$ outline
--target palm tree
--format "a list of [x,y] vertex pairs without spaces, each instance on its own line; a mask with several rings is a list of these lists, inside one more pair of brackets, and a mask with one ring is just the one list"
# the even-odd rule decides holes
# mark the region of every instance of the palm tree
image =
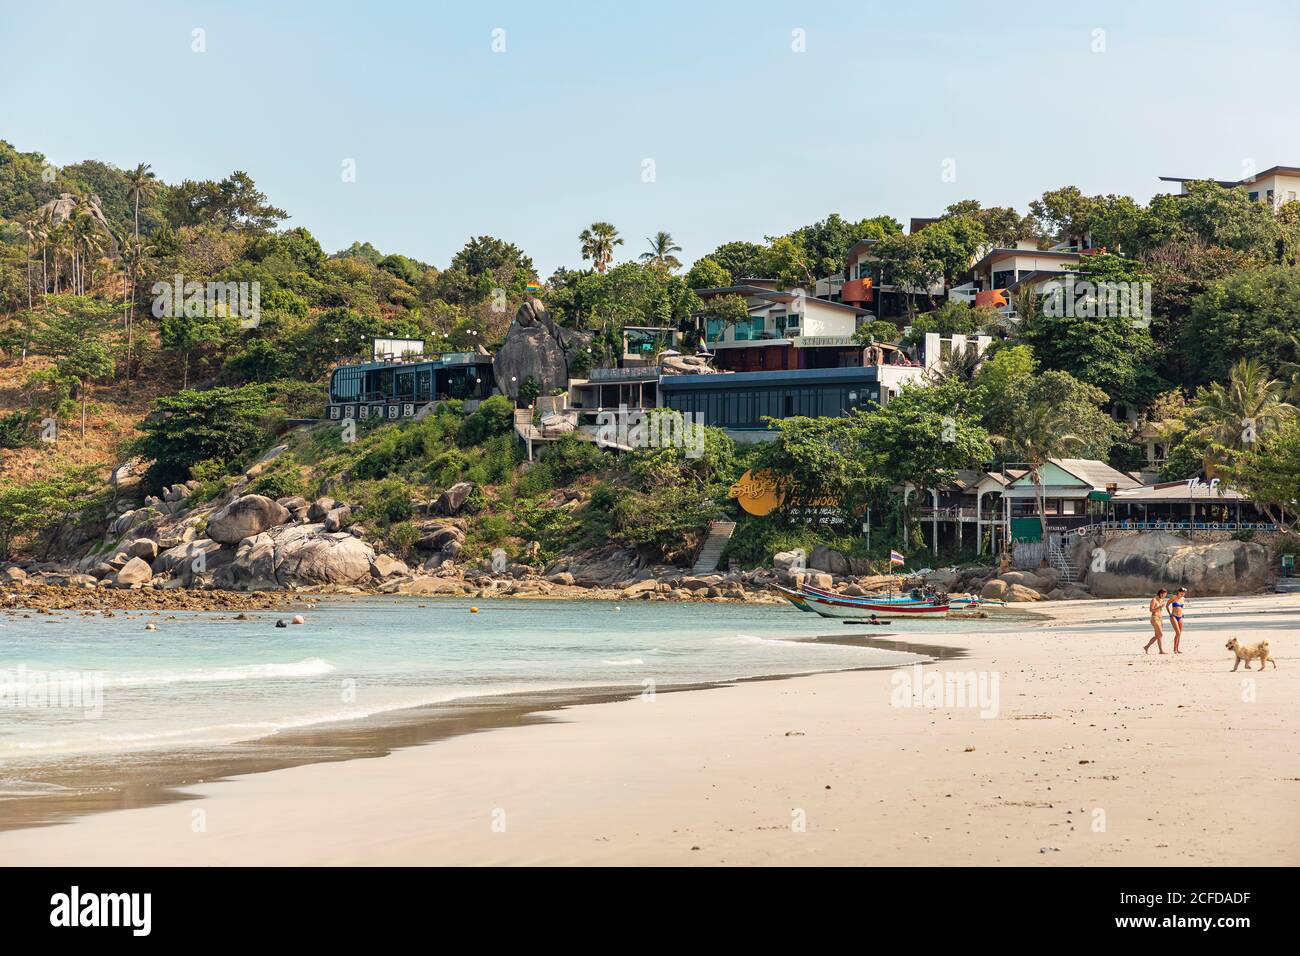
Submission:
[[1048,538],[1042,470],[1050,459],[1065,457],[1085,444],[1085,440],[1068,429],[1067,421],[1055,406],[1035,403],[1016,419],[1009,435],[990,437],[994,444],[1012,451],[1027,467],[1035,488],[1035,498],[1042,530],[1042,540],[1046,545]]
[[39,213],[39,235],[42,252],[42,287],[43,297],[49,293],[49,285],[47,247],[55,228],[52,210],[48,208]]
[[1267,368],[1255,358],[1241,358],[1231,367],[1228,383],[1213,383],[1200,391],[1196,397],[1196,410],[1207,422],[1199,431],[1211,441],[1206,453],[1206,474],[1218,470],[1223,463],[1225,449],[1238,449],[1254,443],[1263,434],[1297,415],[1297,407],[1284,400],[1286,388],[1283,382],[1271,377]]
[[959,351],[951,352],[928,372],[928,377],[936,384],[950,379],[954,379],[968,385],[974,381],[975,377],[983,363],[984,357],[977,349],[973,341],[968,340],[965,347]]
[[94,263],[101,255],[105,246],[105,239],[96,220],[88,211],[89,206],[80,206],[73,212],[72,229],[74,240],[74,251],[78,254],[79,265],[77,270],[78,294],[85,295],[87,286],[86,273],[89,268],[91,284],[94,278]]
[[25,219],[22,224],[22,233],[25,240],[26,252],[28,314],[24,324],[24,337],[20,364],[25,364],[30,335],[31,312],[33,308],[32,277],[33,251],[42,238],[42,232],[41,221],[35,213]]
[[623,239],[619,237],[616,229],[612,224],[605,222],[596,222],[579,235],[583,260],[592,260],[597,271],[603,274],[613,258],[614,247],[623,244]]
[[[133,321],[137,280],[144,266],[154,251],[153,247],[144,243],[137,237],[123,239],[120,244],[123,273],[124,301],[124,323],[127,329],[126,359],[125,363],[127,384],[129,390],[132,375]],[[130,281],[130,297],[127,299],[127,288],[128,276]]]
[[156,177],[151,171],[151,164],[139,163],[135,169],[127,172],[128,196],[134,203],[134,236],[138,241],[139,235],[139,209],[141,195],[152,190],[156,184]]
[[648,264],[661,266],[670,271],[680,268],[682,263],[671,253],[682,251],[681,247],[675,244],[673,238],[670,233],[661,230],[652,238],[646,238],[650,251],[641,254],[640,259]]

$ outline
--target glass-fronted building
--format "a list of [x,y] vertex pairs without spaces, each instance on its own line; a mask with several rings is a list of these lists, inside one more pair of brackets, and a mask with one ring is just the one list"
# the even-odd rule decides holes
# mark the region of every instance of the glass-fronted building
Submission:
[[819,417],[837,417],[853,408],[864,409],[880,401],[881,387],[875,366],[720,374],[663,376],[659,382],[660,405],[702,417],[704,424],[739,431],[768,429],[765,418],[781,419],[798,416]]
[[449,353],[428,361],[363,363],[339,366],[331,375],[326,416],[330,419],[385,417],[390,418],[413,417],[420,408],[433,402],[448,399],[480,400],[491,395],[495,384],[490,356],[473,353]]

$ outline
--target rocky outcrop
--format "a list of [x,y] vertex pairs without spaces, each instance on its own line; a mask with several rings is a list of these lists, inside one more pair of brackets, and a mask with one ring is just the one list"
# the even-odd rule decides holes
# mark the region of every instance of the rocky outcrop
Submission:
[[129,587],[135,585],[141,585],[151,582],[153,575],[149,563],[139,557],[133,557],[116,573],[114,583],[120,587]]
[[1264,546],[1255,542],[1225,541],[1206,544],[1194,544],[1186,538],[1166,532],[1150,532],[1114,538],[1104,544],[1104,571],[1095,571],[1089,563],[1086,581],[1094,597],[1126,597],[1149,596],[1162,587],[1171,590],[1185,586],[1194,597],[1253,593],[1267,586],[1269,571],[1268,551]]
[[808,558],[807,566],[811,569],[839,576],[847,576],[850,572],[850,564],[848,560],[843,554],[824,545],[815,546]]
[[225,544],[236,544],[245,538],[256,535],[288,521],[291,515],[285,507],[262,495],[251,494],[238,497],[228,505],[214,513],[208,520],[207,534],[210,539]]
[[518,398],[520,389],[530,378],[538,385],[541,394],[548,394],[558,388],[567,388],[571,358],[590,344],[590,335],[559,327],[552,320],[540,300],[528,298],[520,307],[503,343],[494,356],[493,369],[496,383],[505,395],[513,400]]
[[371,578],[371,569],[375,554],[370,545],[345,532],[325,532],[322,525],[306,524],[277,529],[271,536],[275,547],[275,577],[281,586],[300,586],[316,584],[349,585],[363,583]]
[[470,482],[460,482],[451,486],[442,493],[437,500],[435,507],[439,514],[453,516],[458,514],[474,490],[474,484]]

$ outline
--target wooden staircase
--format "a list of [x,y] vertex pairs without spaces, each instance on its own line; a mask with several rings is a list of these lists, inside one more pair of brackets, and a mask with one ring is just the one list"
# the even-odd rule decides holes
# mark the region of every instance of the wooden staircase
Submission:
[[701,547],[691,573],[695,575],[708,574],[716,572],[720,558],[736,527],[736,523],[732,521],[715,520],[710,522],[709,533]]

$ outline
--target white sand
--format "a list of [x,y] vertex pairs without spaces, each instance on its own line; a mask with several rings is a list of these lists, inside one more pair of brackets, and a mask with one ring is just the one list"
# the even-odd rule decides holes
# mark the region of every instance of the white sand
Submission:
[[[0,833],[0,861],[37,864],[1055,864],[1300,864],[1300,636],[1300,598],[1274,596],[1191,601],[1183,656],[1144,657],[1144,600],[1042,605],[1057,622],[1007,633],[962,635],[955,625],[948,643],[971,648],[971,656],[924,669],[997,673],[1001,713],[983,720],[976,709],[903,708],[891,705],[891,671],[856,672],[755,683],[568,709],[548,723],[473,734],[376,758],[285,769],[192,788],[201,799],[91,815],[70,824]],[[1281,669],[1235,674],[1224,644],[1230,632],[1249,643],[1268,637]],[[207,832],[195,832],[195,813],[202,812]]]

